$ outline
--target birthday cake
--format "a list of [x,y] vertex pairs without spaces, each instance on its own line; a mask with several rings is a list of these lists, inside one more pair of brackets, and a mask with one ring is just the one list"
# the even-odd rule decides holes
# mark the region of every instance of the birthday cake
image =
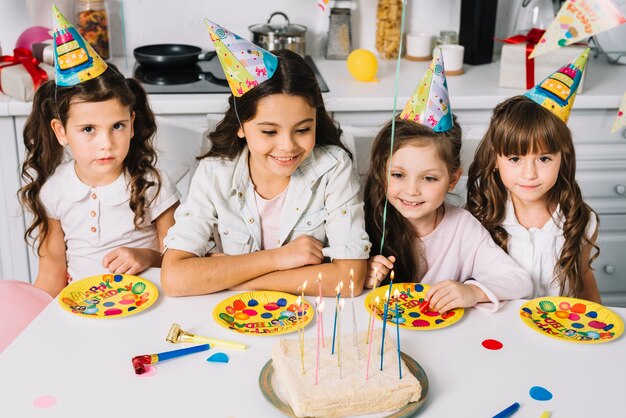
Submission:
[[[302,358],[299,339],[281,340],[273,347],[271,355],[276,381],[280,388],[277,392],[282,393],[297,417],[313,416],[338,417],[397,410],[410,402],[417,402],[420,398],[422,390],[419,382],[402,360],[402,378],[400,380],[396,346],[390,338],[385,338],[384,357],[384,369],[380,371],[380,351],[382,330],[374,329],[368,375],[366,381],[366,370],[368,363],[368,355],[367,332],[358,333],[358,342],[355,346],[353,335],[342,335],[341,346],[335,345],[335,355],[331,354],[332,338],[327,338],[323,349],[320,344],[319,363],[319,370],[316,366],[317,339],[304,340],[304,375],[302,371]],[[319,373],[316,385],[316,369]]]

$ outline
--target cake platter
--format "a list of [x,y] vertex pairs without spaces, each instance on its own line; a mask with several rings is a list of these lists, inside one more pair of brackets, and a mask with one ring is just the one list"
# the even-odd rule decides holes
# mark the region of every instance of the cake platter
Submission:
[[153,304],[158,297],[158,290],[154,284],[148,280],[134,275],[118,274],[104,274],[74,281],[62,290],[58,297],[59,304],[65,310],[79,316],[99,318],[117,318],[129,316],[145,310]]
[[523,322],[534,330],[552,338],[578,343],[591,344],[598,344],[613,341],[620,337],[624,331],[624,324],[621,318],[611,310],[599,304],[587,300],[565,297],[541,297],[526,302],[520,309],[520,316]]
[[[426,402],[429,388],[429,384],[427,376],[422,367],[411,357],[405,353],[401,352],[402,359],[410,371],[418,380],[422,388],[421,396],[419,401],[407,403],[405,406],[395,411],[377,413],[363,416],[369,418],[385,417],[390,418],[407,418],[413,416],[422,406]],[[272,360],[269,360],[262,369],[259,378],[259,384],[262,394],[266,399],[286,416],[296,418],[296,416],[288,403],[284,401],[285,397],[282,391],[282,389],[275,376]]]
[[313,307],[306,299],[302,301],[302,308],[296,307],[297,296],[283,292],[271,291],[255,291],[238,294],[230,297],[217,304],[213,311],[213,318],[221,326],[242,334],[273,336],[297,331],[301,327],[305,327],[312,319],[314,315]]
[[[424,298],[430,286],[426,284],[416,283],[394,283],[391,295],[391,299],[387,314],[387,321],[392,322],[394,324],[399,323],[399,327],[414,330],[433,330],[447,327],[459,321],[464,315],[464,308],[457,308],[442,314],[438,312],[431,310],[427,305]],[[388,296],[389,285],[378,287],[368,294],[365,300],[365,306],[368,312],[372,313],[372,306],[377,296],[379,297],[379,303],[375,308],[376,318],[382,320],[384,313],[384,304],[383,300]],[[395,301],[393,294],[396,290],[400,292],[398,304],[399,317],[395,318]]]

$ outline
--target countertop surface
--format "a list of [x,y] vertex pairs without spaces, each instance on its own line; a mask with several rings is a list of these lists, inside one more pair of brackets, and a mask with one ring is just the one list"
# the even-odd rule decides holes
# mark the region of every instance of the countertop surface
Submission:
[[[156,303],[144,312],[124,318],[98,319],[74,315],[62,309],[56,299],[0,355],[0,414],[4,417],[71,417],[81,412],[94,418],[155,416],[160,417],[204,416],[219,417],[277,417],[281,413],[264,398],[259,388],[260,372],[269,359],[272,347],[280,338],[297,339],[297,333],[259,336],[238,333],[222,327],[212,318],[212,309],[237,292],[221,292],[210,295],[175,298],[160,295]],[[419,417],[489,417],[517,401],[522,405],[516,417],[539,417],[543,411],[551,411],[553,417],[607,417],[619,415],[626,371],[626,336],[603,344],[578,344],[548,337],[561,324],[548,319],[542,328],[531,329],[520,318],[520,308],[524,301],[510,301],[494,314],[474,308],[466,309],[463,317],[451,326],[434,330],[400,329],[401,349],[423,367],[429,383],[427,398],[419,413]],[[199,335],[247,344],[249,349],[241,351],[212,347],[210,351],[156,364],[157,375],[145,378],[134,375],[130,359],[136,355],[168,351],[184,347],[164,341],[173,322],[179,323],[182,329]],[[370,321],[365,306],[366,292],[354,300],[357,329],[363,332]],[[332,334],[335,298],[326,297],[323,319],[326,338]],[[348,298],[343,312],[342,345],[352,332],[352,299]],[[541,402],[530,397],[529,391],[535,385],[552,392],[553,399]],[[207,363],[206,358],[217,351],[228,353],[230,364]],[[46,409],[38,409],[32,402],[44,395],[53,397],[57,404]],[[159,269],[150,269],[141,275],[159,285]],[[616,331],[626,314],[625,308],[611,308],[615,314]],[[315,339],[317,325],[312,321],[304,330],[306,339]],[[485,340],[491,339],[503,343],[502,349],[488,350]],[[387,336],[395,343],[397,339],[393,324],[389,323]],[[304,353],[308,369],[314,368],[311,350]],[[403,309],[414,309],[414,300],[399,305]],[[372,363],[378,365],[380,360],[376,351],[372,351]],[[385,367],[395,366],[393,356],[385,359]],[[603,309],[597,320],[607,321],[608,312]],[[257,330],[266,327],[266,320],[259,320]],[[308,294],[305,298],[311,304],[316,296]],[[382,322],[376,319],[375,328],[381,327]]]
[[[392,111],[393,105],[396,60],[379,60],[378,81],[369,83],[356,81],[348,73],[345,61],[326,60],[322,58],[314,58],[316,64],[331,92],[323,93],[328,111],[351,112],[378,111]],[[447,77],[452,109],[491,109],[498,103],[511,96],[525,93],[523,89],[498,88],[500,63],[498,62],[477,66],[464,65],[465,75]],[[610,65],[604,56],[589,59],[583,93],[578,95],[574,105],[576,109],[617,109],[621,98],[626,90],[626,65]],[[160,115],[223,113],[226,107],[227,94],[151,94],[150,99],[154,112]],[[429,62],[413,62],[403,59],[400,66],[397,108],[401,110],[428,66]],[[21,116],[28,115],[33,103],[20,101],[0,95],[0,116]],[[118,67],[124,69],[124,60],[119,58]]]

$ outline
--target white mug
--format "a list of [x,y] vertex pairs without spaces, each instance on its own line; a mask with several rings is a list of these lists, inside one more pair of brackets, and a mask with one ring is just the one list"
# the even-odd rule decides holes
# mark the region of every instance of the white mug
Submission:
[[408,33],[406,36],[406,53],[409,58],[422,58],[429,59],[431,55],[432,47],[432,43],[433,37],[425,33]]
[[442,57],[446,74],[451,75],[462,74],[463,70],[464,48],[462,45],[454,44],[443,44],[436,47],[441,49]]

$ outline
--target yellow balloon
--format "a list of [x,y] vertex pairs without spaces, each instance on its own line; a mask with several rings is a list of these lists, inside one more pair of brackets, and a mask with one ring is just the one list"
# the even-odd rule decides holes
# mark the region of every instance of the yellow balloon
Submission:
[[356,49],[349,54],[346,62],[348,70],[353,77],[357,80],[367,82],[376,81],[375,77],[378,69],[378,64],[376,56],[368,50],[364,49]]

